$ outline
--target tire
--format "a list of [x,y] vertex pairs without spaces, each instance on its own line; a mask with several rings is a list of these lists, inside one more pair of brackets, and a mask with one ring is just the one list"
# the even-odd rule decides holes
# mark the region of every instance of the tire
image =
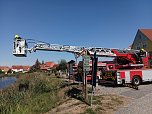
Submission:
[[113,86],[118,86],[117,81],[118,80],[114,80],[113,84],[115,85]]
[[134,76],[132,80],[132,84],[135,86],[139,86],[141,84],[141,80],[139,76]]

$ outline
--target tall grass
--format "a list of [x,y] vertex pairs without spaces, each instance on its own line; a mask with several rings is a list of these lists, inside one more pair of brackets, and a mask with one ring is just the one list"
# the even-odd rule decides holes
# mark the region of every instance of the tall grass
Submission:
[[[41,114],[49,110],[57,105],[57,103],[60,99],[57,94],[60,87],[61,81],[60,79],[52,78],[46,76],[46,74],[40,73],[36,73],[32,74],[28,74],[21,76],[15,84],[8,88],[0,91],[0,114]],[[28,84],[29,86],[27,90],[28,91],[19,91],[19,88],[18,88],[20,84]]]

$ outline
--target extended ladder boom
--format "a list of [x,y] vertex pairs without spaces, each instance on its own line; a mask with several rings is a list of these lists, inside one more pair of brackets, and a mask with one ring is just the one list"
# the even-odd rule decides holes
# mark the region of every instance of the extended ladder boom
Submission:
[[17,56],[18,57],[26,57],[27,53],[27,51],[31,52],[35,52],[37,50],[51,51],[66,52],[72,53],[78,56],[85,54],[82,52],[86,51],[91,55],[93,55],[96,50],[96,52],[97,56],[104,57],[113,57],[117,56],[115,52],[113,51],[115,50],[119,51],[121,53],[131,53],[136,51],[132,50],[122,50],[106,48],[98,47],[100,48],[96,47],[86,47],[72,46],[66,45],[50,44],[42,42],[33,42],[36,44],[30,48],[28,48],[28,44],[27,40],[23,39],[24,38],[20,38],[18,39],[14,39],[14,44],[13,55]]
[[43,50],[52,51],[67,52],[73,53],[78,55],[80,54],[85,50],[87,50],[91,56],[92,55],[93,55],[96,50],[98,56],[116,56],[112,51],[112,49],[107,48],[103,48],[89,47],[85,47],[73,46],[65,45],[51,44],[49,45],[45,44],[40,43],[36,44],[33,48],[33,50]]

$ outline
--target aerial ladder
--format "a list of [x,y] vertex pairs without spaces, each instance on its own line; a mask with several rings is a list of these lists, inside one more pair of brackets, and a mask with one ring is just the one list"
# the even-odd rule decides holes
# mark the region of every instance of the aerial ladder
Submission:
[[[146,66],[148,67],[148,62],[149,56],[147,53],[147,51],[143,58],[140,53],[140,50],[121,49],[112,48],[94,47],[76,46],[63,45],[55,44],[50,44],[45,42],[33,40],[34,39],[26,39],[19,37],[18,38],[14,38],[13,53],[16,57],[25,57],[27,56],[27,52],[35,52],[38,50],[45,51],[49,51],[66,52],[74,54],[77,59],[79,56],[83,56],[85,53],[86,51],[89,56],[93,56],[96,51],[97,58],[98,57],[112,57],[114,58],[112,70],[110,66],[109,65],[110,70],[108,69],[104,70],[104,72],[114,71],[116,73],[104,73],[107,74],[106,78],[104,77],[103,79],[109,79],[108,76],[113,80],[114,77],[117,82],[117,84],[128,83],[130,83],[135,82],[133,83],[137,85],[144,79],[141,77],[144,77],[142,68]],[[152,80],[152,78],[145,78],[145,81],[150,80]],[[31,45],[33,46],[29,47],[31,43],[33,44]],[[138,77],[136,78],[134,80],[134,77]],[[143,71],[146,72],[146,71],[147,70]],[[134,70],[135,72],[132,71]]]
[[[25,57],[27,56],[27,52],[36,52],[38,50],[45,51],[49,51],[66,52],[71,53],[75,55],[75,58],[78,58],[79,56],[83,56],[87,50],[87,54],[91,56],[96,52],[97,57],[114,57],[117,59],[114,59],[118,61],[122,64],[120,65],[116,65],[119,67],[125,67],[122,65],[128,65],[132,66],[137,67],[143,66],[143,64],[140,59],[139,54],[140,51],[139,50],[135,50],[123,49],[122,50],[113,48],[93,47],[75,46],[63,45],[55,44],[51,44],[44,42],[38,41],[31,39],[24,39],[19,37],[14,39],[14,44],[13,55],[15,55],[17,57]],[[33,43],[35,44],[30,47],[29,48],[29,44]]]
[[[109,57],[124,56],[124,58],[126,54],[132,54],[137,53],[140,51],[138,50],[132,50],[126,49],[122,50],[113,48],[94,47],[77,46],[62,45],[56,44],[50,44],[45,42],[39,41],[37,41],[33,39],[29,39],[17,38],[19,39],[14,38],[13,55],[15,55],[17,57],[26,57],[27,55],[28,50],[31,54],[31,52],[36,52],[38,50],[46,51],[50,51],[65,52],[72,53],[78,57],[84,55],[84,51],[87,51],[91,57],[96,51],[96,55],[99,57]],[[31,47],[30,47],[27,45],[31,43],[33,43],[35,44]]]
[[[83,55],[84,50],[87,50],[91,56],[92,55],[93,55],[96,50],[97,55],[102,57],[107,57],[105,56],[110,57],[108,56],[113,57],[117,55],[114,53],[113,53],[112,49],[108,48],[103,48],[89,47],[71,46],[67,45],[51,44],[39,41],[36,41],[34,40],[31,42],[32,39],[24,39],[20,38],[22,39],[14,39],[14,44],[13,55],[15,55],[17,57],[26,57],[27,55],[28,50],[30,53],[33,52],[37,51],[38,50],[46,51],[50,51],[65,52],[72,53],[77,56]],[[29,42],[30,43],[34,43],[34,46],[30,47],[28,47]]]

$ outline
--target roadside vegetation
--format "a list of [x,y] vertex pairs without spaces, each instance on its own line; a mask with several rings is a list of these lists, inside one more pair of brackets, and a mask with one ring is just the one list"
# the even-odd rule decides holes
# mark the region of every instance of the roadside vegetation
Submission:
[[[30,69],[29,73],[24,73],[26,74],[20,73],[18,73],[10,74],[18,78],[17,82],[9,87],[0,91],[0,114],[41,114],[47,112],[61,103],[64,97],[64,91],[60,90],[67,85],[67,82],[63,81],[60,77],[59,79],[58,73],[55,72],[58,72],[60,70],[63,72],[67,71],[66,70],[66,62],[65,60],[61,60],[59,63],[59,65],[56,69],[52,69],[52,72],[54,72],[54,74],[57,74],[56,76],[51,73],[41,71],[40,66],[40,65],[44,63],[40,63],[38,59],[37,59],[35,63]],[[1,71],[0,69],[0,74],[5,74]]]
[[61,79],[57,78],[48,77],[46,73],[36,72],[38,73],[28,73],[21,76],[15,84],[8,88],[0,91],[0,114],[38,114],[43,113],[48,111],[52,108],[56,107],[57,103],[61,99],[58,95],[59,89],[60,91],[60,86],[62,86],[62,82]]
[[[50,114],[63,114],[63,112],[67,114],[73,113],[78,114],[112,114],[119,107],[123,105],[124,105],[124,100],[125,98],[115,95],[104,95],[94,96],[93,99],[93,104],[91,108],[88,100],[88,104],[87,104],[83,97],[82,92],[82,88],[81,84],[70,83],[62,80],[62,78],[57,78],[57,76],[51,76],[46,73],[40,72],[35,72],[31,73],[27,73],[20,76],[19,77],[18,81],[13,85],[6,89],[0,91],[0,114],[45,114],[43,113]],[[90,100],[90,96],[89,94],[89,98]]]
[[[51,73],[46,73],[41,71],[40,68],[40,64],[41,64],[37,59],[35,63],[32,67],[31,66],[30,73],[20,74],[15,74],[18,78],[17,82],[11,86],[3,90],[0,90],[0,114],[54,114],[73,114],[71,113],[80,114],[110,114],[114,112],[118,107],[124,105],[124,98],[119,96],[113,95],[104,95],[94,96],[93,98],[92,107],[90,107],[90,94],[91,90],[92,89],[88,88],[89,94],[89,100],[85,102],[82,92],[82,85],[79,83],[71,83],[63,80],[60,75],[52,75]],[[58,68],[51,70],[56,74],[57,71],[66,72],[66,61],[62,60],[60,60]]]

